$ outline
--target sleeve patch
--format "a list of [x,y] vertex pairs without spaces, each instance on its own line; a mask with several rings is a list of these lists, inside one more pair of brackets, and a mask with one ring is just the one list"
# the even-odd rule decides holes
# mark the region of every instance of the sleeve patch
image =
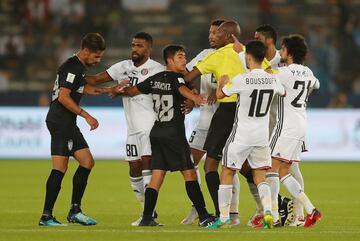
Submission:
[[66,81],[70,83],[73,83],[75,78],[75,75],[71,73],[68,73],[67,76]]
[[185,84],[185,80],[184,79],[179,77],[178,80],[179,83],[181,84]]

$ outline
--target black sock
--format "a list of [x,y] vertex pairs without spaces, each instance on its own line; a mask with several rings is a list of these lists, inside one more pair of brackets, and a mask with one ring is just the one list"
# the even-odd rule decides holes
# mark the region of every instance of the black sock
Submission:
[[46,187],[46,191],[45,202],[43,211],[43,215],[49,216],[52,215],[52,211],[58,195],[61,188],[61,183],[64,176],[64,175],[65,174],[58,170],[52,169],[52,170],[47,180]]
[[72,212],[76,213],[80,211],[81,200],[83,196],[85,189],[87,185],[88,176],[89,176],[91,170],[81,166],[79,166],[75,173],[73,177],[73,183],[72,202]]
[[185,184],[186,189],[188,197],[189,197],[196,209],[198,213],[200,220],[202,220],[208,217],[209,216],[207,211],[205,207],[205,203],[204,198],[199,185],[198,181],[186,181]]
[[216,214],[216,216],[219,216],[220,214],[218,202],[218,191],[220,183],[219,175],[218,172],[214,171],[210,172],[207,172],[205,176],[208,189],[213,202]]
[[146,220],[151,220],[157,201],[158,196],[158,192],[155,189],[148,187],[145,192],[145,199],[143,215],[143,219]]
[[246,179],[248,183],[250,183],[254,184],[253,177],[253,175],[252,170],[250,170],[245,174],[243,174],[240,172]]

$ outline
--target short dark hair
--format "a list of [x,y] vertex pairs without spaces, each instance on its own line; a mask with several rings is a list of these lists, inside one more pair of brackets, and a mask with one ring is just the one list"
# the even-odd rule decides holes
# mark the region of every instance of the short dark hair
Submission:
[[216,19],[212,21],[211,24],[211,25],[215,26],[219,26],[224,22],[226,21],[223,19]]
[[260,63],[264,60],[266,51],[266,48],[264,44],[260,41],[251,41],[247,44],[246,45],[246,53],[251,55],[255,60],[256,62]]
[[106,48],[106,46],[104,38],[98,33],[87,33],[83,38],[81,42],[81,49],[82,49],[86,48],[90,50],[90,52],[104,51]]
[[185,47],[181,45],[175,44],[172,44],[165,46],[163,50],[163,57],[165,64],[169,63],[167,61],[168,58],[172,58],[177,53],[175,52],[181,51],[185,52]]
[[304,37],[298,34],[293,34],[283,38],[282,43],[286,48],[287,49],[287,53],[293,57],[293,59],[294,63],[298,64],[302,64],[304,62],[308,52],[308,48],[306,43]]
[[259,32],[263,34],[266,38],[270,38],[273,39],[274,44],[276,44],[277,39],[277,35],[276,31],[271,25],[267,24],[259,26],[256,30],[256,32]]
[[153,42],[153,39],[151,35],[145,32],[139,32],[135,34],[133,38],[142,39],[146,41],[148,43],[150,44],[148,45],[152,46]]

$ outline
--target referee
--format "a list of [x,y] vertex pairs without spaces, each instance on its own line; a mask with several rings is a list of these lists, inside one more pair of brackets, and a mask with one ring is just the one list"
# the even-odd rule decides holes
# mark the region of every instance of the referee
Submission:
[[76,119],[78,115],[84,118],[92,130],[96,129],[99,125],[97,120],[79,106],[79,103],[83,94],[92,95],[96,95],[104,93],[109,93],[111,89],[100,88],[86,84],[85,73],[86,67],[91,67],[99,63],[104,53],[105,47],[105,42],[102,36],[97,33],[89,33],[81,40],[81,48],[79,52],[65,61],[58,69],[52,95],[52,101],[46,119],[47,127],[51,135],[51,155],[53,168],[47,180],[45,202],[43,212],[39,222],[39,226],[61,226],[65,225],[56,220],[52,213],[53,208],[60,190],[62,180],[68,166],[69,156],[73,156],[80,164],[73,177],[73,186],[71,208],[67,217],[69,222],[85,225],[95,225],[97,222],[83,213],[80,207],[82,198],[86,187],[89,174],[94,164],[94,160],[86,142],[76,123]]
[[[233,127],[236,105],[237,95],[232,95],[217,101],[220,103],[212,118],[204,146],[204,150],[206,150],[207,154],[204,167],[206,175],[205,175],[207,186],[213,202],[217,217],[220,213],[218,203],[218,191],[220,182],[219,175],[217,170],[222,156],[222,151]],[[245,69],[241,62],[237,52],[233,50],[234,35],[237,39],[240,34],[240,27],[238,23],[234,21],[226,21],[219,26],[216,32],[214,41],[215,43],[216,51],[209,54],[195,65],[194,69],[185,75],[185,81],[189,82],[204,74],[213,74],[217,81],[224,75],[228,75],[230,80],[239,74],[245,73]]]

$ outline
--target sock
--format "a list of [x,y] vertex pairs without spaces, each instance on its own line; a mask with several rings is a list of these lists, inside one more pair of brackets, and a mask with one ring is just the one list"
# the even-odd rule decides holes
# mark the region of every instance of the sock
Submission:
[[143,184],[143,189],[144,191],[150,182],[152,174],[152,171],[148,169],[144,170],[142,170]]
[[214,171],[206,173],[205,177],[208,189],[214,205],[216,216],[219,216],[220,213],[218,203],[218,193],[220,182],[219,176],[218,172]]
[[196,172],[197,178],[197,182],[198,180],[199,185],[201,185],[201,176],[200,172],[198,168],[198,165],[194,166]]
[[[304,180],[302,174],[300,170],[299,164],[298,162],[294,162],[291,164],[290,171],[291,175],[297,180],[303,191],[304,189]],[[300,219],[304,219],[304,208],[300,201],[296,199],[293,197],[294,206],[294,210],[296,217]]]
[[258,190],[259,194],[262,204],[264,213],[265,215],[265,212],[270,211],[270,213],[272,209],[271,192],[270,187],[268,183],[266,182],[262,182],[257,185]]
[[232,195],[230,207],[230,213],[233,214],[238,214],[239,207],[239,203],[240,187],[240,183],[239,178],[237,174],[235,174],[233,180],[232,191]]
[[141,176],[139,177],[130,177],[131,186],[136,198],[140,203],[142,208],[143,208],[145,196],[143,181],[143,177]]
[[308,214],[311,213],[314,208],[315,208],[307,196],[301,188],[300,184],[299,184],[291,174],[288,174],[281,179],[281,181],[286,187],[292,196],[297,199],[304,205],[305,209]]
[[52,170],[47,180],[46,187],[45,203],[44,205],[43,214],[48,216],[52,215],[52,211],[58,195],[60,191],[61,187],[61,183],[64,176],[64,175],[65,174],[58,170],[52,169]]
[[146,220],[151,220],[156,204],[158,196],[158,192],[155,189],[147,187],[145,191],[145,199],[143,215],[143,219]]
[[279,220],[278,203],[278,197],[280,189],[280,187],[279,174],[275,172],[268,172],[266,175],[266,182],[269,184],[271,192],[272,210],[273,218],[274,222],[278,221]]
[[187,194],[189,198],[192,202],[199,215],[199,219],[202,220],[208,217],[208,213],[205,207],[205,203],[204,198],[199,185],[197,181],[186,181],[185,184]]
[[89,176],[91,170],[81,166],[79,166],[75,173],[73,177],[73,183],[72,200],[71,204],[77,204],[79,207],[81,204],[81,200],[83,196],[85,189],[87,185],[88,176]]
[[219,199],[220,216],[220,220],[223,222],[224,222],[230,218],[230,206],[232,197],[232,193],[233,185],[219,185],[218,195]]
[[259,214],[262,214],[263,209],[261,200],[259,195],[257,186],[253,183],[251,182],[247,182],[249,189],[256,203],[256,210],[257,208],[256,212]]

